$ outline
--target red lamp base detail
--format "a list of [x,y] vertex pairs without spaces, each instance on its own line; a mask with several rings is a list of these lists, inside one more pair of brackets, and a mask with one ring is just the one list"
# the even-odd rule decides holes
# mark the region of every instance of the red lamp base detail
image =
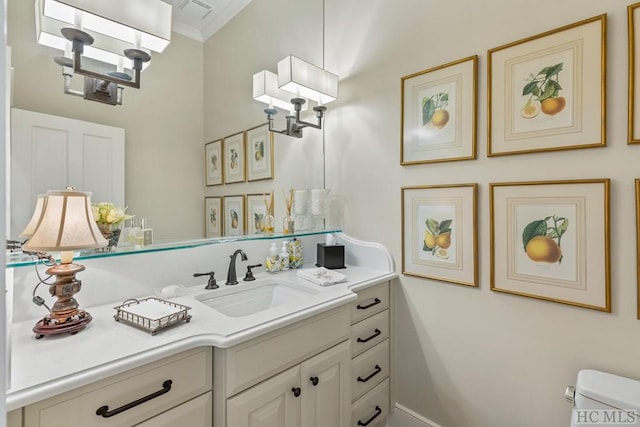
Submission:
[[49,316],[45,316],[44,318],[37,322],[32,331],[36,334],[36,339],[40,339],[46,335],[69,334],[73,335],[83,329],[86,325],[92,321],[91,315],[87,312],[79,309],[77,314],[67,319],[63,322]]

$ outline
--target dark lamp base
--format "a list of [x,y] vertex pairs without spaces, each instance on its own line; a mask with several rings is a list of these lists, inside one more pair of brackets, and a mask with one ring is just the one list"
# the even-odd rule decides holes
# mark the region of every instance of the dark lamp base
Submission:
[[69,334],[73,335],[83,329],[86,325],[92,321],[91,315],[87,312],[83,310],[79,310],[77,314],[69,318],[62,322],[46,315],[44,318],[37,322],[32,331],[36,334],[36,339],[40,339],[46,335]]

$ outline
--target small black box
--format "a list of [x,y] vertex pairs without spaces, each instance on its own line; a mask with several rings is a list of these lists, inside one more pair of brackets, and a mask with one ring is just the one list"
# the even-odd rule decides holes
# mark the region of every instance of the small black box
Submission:
[[344,245],[327,245],[323,243],[317,243],[317,260],[316,267],[324,267],[328,269],[338,269],[345,268],[345,249]]

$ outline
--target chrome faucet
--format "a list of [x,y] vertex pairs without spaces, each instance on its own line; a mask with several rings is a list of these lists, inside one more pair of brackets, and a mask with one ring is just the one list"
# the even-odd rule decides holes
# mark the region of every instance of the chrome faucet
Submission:
[[238,283],[236,271],[236,258],[239,253],[242,261],[247,261],[247,255],[241,249],[237,249],[230,257],[231,259],[228,270],[227,279],[225,285],[237,285]]

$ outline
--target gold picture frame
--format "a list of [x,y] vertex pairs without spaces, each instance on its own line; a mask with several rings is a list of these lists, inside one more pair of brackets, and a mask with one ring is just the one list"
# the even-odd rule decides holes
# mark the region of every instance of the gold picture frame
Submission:
[[245,234],[246,227],[245,206],[245,200],[244,195],[234,195],[230,196],[224,196],[224,218],[222,223],[224,226],[224,236],[241,236]]
[[433,279],[473,287],[478,287],[477,238],[477,184],[432,185],[401,187],[402,198],[402,271],[404,275]]
[[222,197],[205,197],[204,215],[205,223],[205,238],[221,237],[223,230],[223,223],[224,217],[222,209]]
[[637,319],[640,319],[640,179],[636,179],[635,182],[636,209],[636,257],[637,261],[636,265],[637,271]]
[[273,133],[269,131],[268,122],[247,130],[246,132],[247,174],[247,181],[254,181],[272,179],[274,178],[274,140]]
[[223,158],[222,139],[219,139],[205,144],[205,176],[206,186],[214,186],[223,184],[223,166],[224,162]]
[[401,77],[401,165],[406,165],[476,159],[477,81],[478,55],[474,55],[409,75]]
[[246,181],[245,173],[246,169],[245,152],[245,132],[243,131],[223,138],[223,153],[224,167],[223,176],[225,184],[244,182]]
[[640,105],[640,93],[636,88],[636,81],[640,81],[640,65],[636,63],[640,58],[640,53],[636,54],[636,49],[640,48],[640,31],[636,31],[636,23],[640,21],[640,2],[627,6],[628,36],[628,117],[627,140],[628,144],[636,144],[640,143],[640,108],[636,109],[636,105]]
[[606,146],[606,13],[559,28],[488,50],[488,113],[487,156],[492,156]]
[[584,180],[490,183],[490,206],[491,259],[490,282],[491,290],[607,312],[611,312],[610,281],[610,234],[609,179],[588,179]]

